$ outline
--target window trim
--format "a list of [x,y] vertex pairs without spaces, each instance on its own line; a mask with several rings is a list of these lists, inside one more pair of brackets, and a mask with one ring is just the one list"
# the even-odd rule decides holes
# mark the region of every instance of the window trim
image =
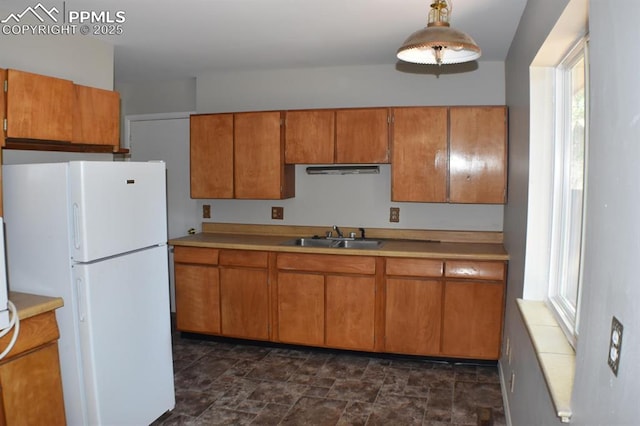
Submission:
[[[555,68],[554,82],[555,86],[554,137],[553,193],[550,213],[551,217],[549,261],[549,285],[546,301],[571,345],[575,348],[579,332],[583,272],[584,238],[587,220],[586,214],[587,184],[589,111],[588,64],[588,35],[576,42]],[[557,235],[561,233],[566,236],[567,226],[566,210],[567,206],[566,187],[568,178],[567,173],[567,139],[571,134],[570,129],[571,123],[570,108],[567,104],[571,88],[568,76],[573,66],[583,58],[585,66],[585,106],[584,146],[583,165],[583,184],[579,254],[580,260],[577,272],[577,290],[575,310],[563,293],[565,288],[563,282],[566,276],[566,259],[562,252],[564,248],[561,241],[565,238]]]

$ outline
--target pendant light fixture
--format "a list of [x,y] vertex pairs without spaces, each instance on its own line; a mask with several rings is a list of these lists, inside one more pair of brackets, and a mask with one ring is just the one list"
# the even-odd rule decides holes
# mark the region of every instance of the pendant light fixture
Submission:
[[450,0],[433,0],[429,14],[427,27],[415,32],[408,37],[396,53],[399,60],[420,64],[452,64],[473,61],[480,57],[481,50],[472,38],[463,32],[450,28],[449,19],[452,7]]

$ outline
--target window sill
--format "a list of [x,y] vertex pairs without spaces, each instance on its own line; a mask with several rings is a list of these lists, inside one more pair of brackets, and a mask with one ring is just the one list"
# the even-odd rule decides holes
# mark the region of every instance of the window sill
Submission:
[[553,315],[543,301],[536,301],[517,299],[517,304],[531,339],[552,400],[558,416],[563,423],[569,423],[572,414],[570,405],[575,373],[575,353]]

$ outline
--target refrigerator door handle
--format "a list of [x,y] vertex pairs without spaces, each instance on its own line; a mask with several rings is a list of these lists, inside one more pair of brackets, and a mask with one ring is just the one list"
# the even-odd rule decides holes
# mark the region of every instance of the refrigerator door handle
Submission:
[[76,281],[77,294],[78,306],[78,317],[80,322],[85,322],[86,312],[86,297],[85,292],[83,286],[83,281],[79,277]]
[[80,249],[81,243],[80,244],[81,238],[80,234],[79,211],[79,207],[77,203],[73,203],[73,221],[74,245],[75,249]]

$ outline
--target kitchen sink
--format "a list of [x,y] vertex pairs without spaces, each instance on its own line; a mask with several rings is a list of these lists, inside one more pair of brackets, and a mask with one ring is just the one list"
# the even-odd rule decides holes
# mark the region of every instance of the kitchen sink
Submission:
[[358,249],[376,249],[382,246],[382,241],[378,240],[346,239],[307,238],[298,238],[286,241],[280,245],[306,247],[335,248]]

